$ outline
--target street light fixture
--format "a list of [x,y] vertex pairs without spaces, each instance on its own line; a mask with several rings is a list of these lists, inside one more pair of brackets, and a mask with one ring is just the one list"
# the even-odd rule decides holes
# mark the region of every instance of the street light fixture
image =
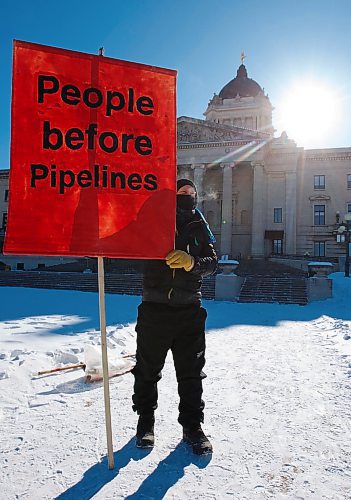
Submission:
[[351,213],[348,213],[344,215],[344,220],[339,227],[337,231],[338,235],[337,236],[338,241],[341,242],[345,242],[346,247],[345,270],[345,277],[350,277],[349,269],[350,251],[350,245],[351,223]]

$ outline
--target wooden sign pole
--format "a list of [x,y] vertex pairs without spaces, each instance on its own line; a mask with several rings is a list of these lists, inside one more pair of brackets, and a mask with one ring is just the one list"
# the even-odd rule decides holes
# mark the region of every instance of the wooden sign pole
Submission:
[[106,330],[105,298],[104,285],[104,266],[103,257],[98,257],[98,275],[99,297],[100,320],[101,342],[102,357],[103,379],[104,392],[105,414],[108,458],[108,469],[114,469],[114,460],[113,451],[112,432],[111,415],[110,404],[109,381],[108,358],[107,353]]

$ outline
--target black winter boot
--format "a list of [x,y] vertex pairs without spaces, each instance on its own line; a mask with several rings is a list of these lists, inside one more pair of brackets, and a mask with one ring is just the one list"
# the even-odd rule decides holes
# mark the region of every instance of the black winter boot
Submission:
[[136,439],[136,446],[140,448],[153,448],[154,444],[154,423],[155,419],[153,414],[140,414],[137,426]]
[[199,455],[203,455],[212,454],[213,450],[212,446],[209,440],[204,433],[202,429],[200,424],[196,426],[188,428],[186,427],[183,428],[183,440],[191,446],[193,453]]

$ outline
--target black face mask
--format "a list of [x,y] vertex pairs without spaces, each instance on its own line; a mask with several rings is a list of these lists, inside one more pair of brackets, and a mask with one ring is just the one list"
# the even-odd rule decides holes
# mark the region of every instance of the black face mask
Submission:
[[183,210],[186,211],[191,211],[195,209],[196,205],[196,200],[194,196],[190,195],[185,195],[178,194],[176,195],[177,205],[177,209]]

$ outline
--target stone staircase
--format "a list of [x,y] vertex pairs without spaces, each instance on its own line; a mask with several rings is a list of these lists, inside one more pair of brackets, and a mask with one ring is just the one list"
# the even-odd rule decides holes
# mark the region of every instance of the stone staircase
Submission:
[[239,297],[239,302],[274,303],[307,305],[306,275],[303,271],[263,259],[259,260],[242,261],[236,273],[244,278]]
[[[0,286],[41,288],[50,289],[76,290],[90,292],[98,292],[98,278],[96,273],[87,274],[83,273],[56,272],[38,271],[0,271]],[[105,274],[105,292],[112,294],[141,295],[142,291],[142,274],[132,273],[130,274]],[[215,277],[211,276],[204,279],[202,290],[203,299],[213,299],[215,292]]]
[[[274,302],[288,304],[299,304],[303,305],[307,303],[306,280],[303,272],[262,260],[260,261],[242,261],[236,273],[244,278],[238,302]],[[81,291],[98,292],[98,284],[97,273],[38,271],[0,271],[0,286],[28,287],[50,289],[77,290]],[[128,269],[124,269],[119,273],[105,273],[105,293],[115,294],[142,295],[142,274],[136,271],[128,272]],[[214,299],[215,293],[215,276],[211,276],[204,279],[202,289],[203,299]]]
[[238,302],[272,303],[287,304],[293,304],[306,305],[307,303],[306,279],[302,277],[301,278],[292,276],[291,277],[263,276],[246,276],[243,281]]

